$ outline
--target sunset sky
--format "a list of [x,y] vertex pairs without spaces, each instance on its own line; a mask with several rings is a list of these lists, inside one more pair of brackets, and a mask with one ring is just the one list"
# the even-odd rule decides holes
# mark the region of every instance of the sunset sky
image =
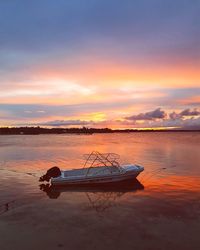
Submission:
[[55,126],[76,126],[126,128],[172,127],[191,128],[200,128],[200,0],[56,0],[0,0],[0,126],[22,126],[26,125]]

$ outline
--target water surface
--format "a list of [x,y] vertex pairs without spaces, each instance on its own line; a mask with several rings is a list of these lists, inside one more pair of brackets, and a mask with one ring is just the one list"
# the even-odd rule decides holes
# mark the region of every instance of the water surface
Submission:
[[[138,249],[200,249],[200,150],[200,134],[196,132],[181,133],[143,132],[139,133],[79,135],[36,135],[0,136],[0,233],[1,237],[0,246],[1,250],[24,249]],[[127,189],[109,190],[68,190],[64,189],[50,195],[40,190],[38,181],[38,177],[51,167],[56,165],[63,169],[78,168],[82,166],[83,162],[81,155],[93,150],[104,152],[114,152],[121,155],[121,163],[137,163],[145,167],[145,171],[138,177],[139,184]]]

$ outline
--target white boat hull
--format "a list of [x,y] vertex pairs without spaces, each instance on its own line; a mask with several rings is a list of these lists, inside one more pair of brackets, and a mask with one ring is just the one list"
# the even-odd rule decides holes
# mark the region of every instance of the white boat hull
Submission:
[[[129,180],[132,180],[136,178],[144,169],[143,167],[135,165],[124,165],[126,166],[122,166],[123,171],[119,172],[112,169],[111,173],[107,171],[105,174],[104,167],[97,167],[99,168],[97,169],[102,168],[102,173],[95,173],[94,175],[94,169],[91,170],[93,171],[91,174],[88,169],[82,169],[74,170],[62,171],[62,172],[61,176],[54,178],[51,179],[51,184],[56,186],[77,185],[75,186],[90,185],[97,185],[114,184]],[[75,172],[83,172],[83,170],[85,174],[88,170],[89,174],[79,175]],[[106,170],[109,170],[107,166]]]

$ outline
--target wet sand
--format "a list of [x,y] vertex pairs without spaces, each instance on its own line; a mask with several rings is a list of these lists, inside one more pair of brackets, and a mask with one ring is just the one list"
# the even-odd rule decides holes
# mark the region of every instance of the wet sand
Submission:
[[[117,193],[87,193],[71,192],[62,194],[60,200],[51,199],[44,197],[40,197],[24,200],[13,206],[13,211],[12,209],[1,217],[0,227],[1,241],[0,245],[1,249],[41,249],[45,248],[52,249],[63,247],[67,249],[133,249],[133,247],[140,249],[197,249],[200,244],[199,233],[200,223],[199,204],[194,202],[179,201],[179,205],[171,203],[167,200],[156,197],[141,196],[140,191],[136,194],[128,193],[123,194]],[[94,204],[89,201],[87,194],[94,202]]]

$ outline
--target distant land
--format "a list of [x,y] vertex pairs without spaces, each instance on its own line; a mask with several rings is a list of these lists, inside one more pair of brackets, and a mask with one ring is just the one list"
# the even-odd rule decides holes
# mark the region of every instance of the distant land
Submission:
[[200,132],[200,130],[176,129],[125,129],[120,129],[100,128],[89,128],[85,127],[79,128],[44,128],[37,126],[39,127],[0,127],[0,135],[29,135],[50,134],[84,134],[105,133],[133,133],[138,132],[136,133],[143,132]]

